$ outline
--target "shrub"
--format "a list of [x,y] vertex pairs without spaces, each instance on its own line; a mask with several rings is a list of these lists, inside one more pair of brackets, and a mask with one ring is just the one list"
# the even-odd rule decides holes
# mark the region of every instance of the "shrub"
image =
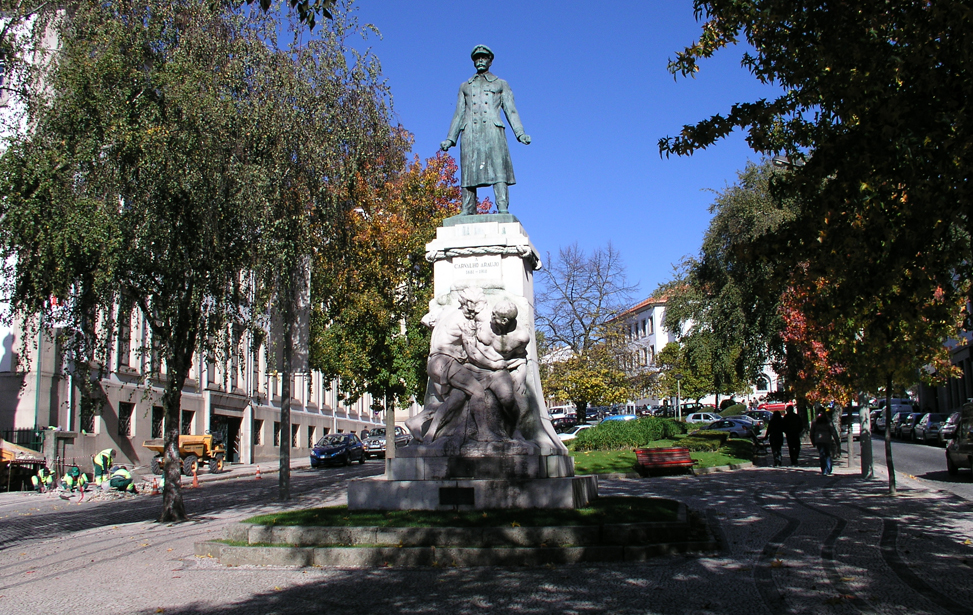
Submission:
[[691,434],[690,437],[696,438],[713,440],[718,442],[719,446],[723,446],[729,438],[730,432],[714,430],[701,430]]
[[719,439],[713,438],[702,438],[694,436],[689,436],[680,440],[678,445],[688,449],[693,452],[714,452],[719,450],[722,446]]
[[747,407],[742,404],[735,404],[727,408],[719,413],[723,418],[734,416],[739,416],[745,414]]
[[573,442],[573,449],[580,451],[603,450],[619,450],[644,446],[651,442],[671,438],[676,435],[686,433],[688,425],[674,420],[651,417],[647,417],[631,421],[611,421],[603,422],[593,428],[582,431]]

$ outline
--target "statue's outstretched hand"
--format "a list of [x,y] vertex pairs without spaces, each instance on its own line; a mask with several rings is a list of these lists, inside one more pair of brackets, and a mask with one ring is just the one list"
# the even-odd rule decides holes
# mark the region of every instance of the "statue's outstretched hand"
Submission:
[[523,134],[518,137],[518,141],[528,146],[531,142],[531,138],[528,134]]
[[448,151],[449,148],[455,145],[455,143],[448,139],[441,142],[440,147],[443,152]]

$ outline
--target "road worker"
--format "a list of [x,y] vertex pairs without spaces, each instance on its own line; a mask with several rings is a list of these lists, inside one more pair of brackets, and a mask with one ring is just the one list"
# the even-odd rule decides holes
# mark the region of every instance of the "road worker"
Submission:
[[119,491],[127,491],[131,493],[137,493],[131,473],[125,468],[121,466],[114,466],[109,480],[109,484],[112,489]]
[[42,466],[31,479],[34,489],[39,492],[43,493],[52,489],[54,484],[54,476],[46,466]]
[[66,491],[74,492],[76,489],[83,492],[88,482],[86,475],[76,466],[72,466],[67,471],[61,480],[61,487]]
[[111,473],[110,471],[116,452],[114,449],[106,449],[93,456],[92,460],[94,468],[94,481],[95,485],[100,487],[104,481],[108,479]]

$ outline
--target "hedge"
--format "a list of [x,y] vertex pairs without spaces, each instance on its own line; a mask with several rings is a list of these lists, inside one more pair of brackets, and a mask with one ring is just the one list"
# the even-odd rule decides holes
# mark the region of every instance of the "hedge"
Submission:
[[689,426],[676,420],[651,417],[646,417],[630,421],[605,421],[589,429],[581,431],[573,441],[573,449],[579,451],[606,450],[621,450],[641,447],[658,440],[670,439],[676,435],[686,433]]

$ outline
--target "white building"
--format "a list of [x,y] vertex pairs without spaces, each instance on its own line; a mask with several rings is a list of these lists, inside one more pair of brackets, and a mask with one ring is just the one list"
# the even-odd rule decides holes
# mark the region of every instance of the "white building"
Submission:
[[[656,371],[655,357],[668,343],[678,341],[677,332],[665,328],[666,297],[649,297],[621,313],[617,318],[624,322],[623,329],[631,349],[631,355],[627,368],[633,374]],[[758,377],[751,392],[744,396],[743,401],[747,402],[751,399],[761,399],[769,393],[778,389],[778,376],[768,365]],[[661,404],[662,400],[654,396],[630,401],[626,404],[630,409]],[[717,398],[713,395],[699,400],[705,404],[714,404]],[[691,325],[687,324],[682,333],[688,331]],[[674,397],[668,403],[675,404]]]
[[[9,438],[11,431],[49,427],[59,428],[57,456],[85,463],[94,452],[114,447],[120,462],[146,466],[154,454],[141,445],[145,440],[162,437],[163,415],[161,400],[166,378],[166,368],[151,351],[151,335],[141,315],[134,312],[123,326],[101,378],[93,383],[99,404],[83,402],[59,343],[42,334],[40,348],[32,338],[26,346],[32,354],[29,368],[19,359],[21,326],[4,331],[0,361],[0,435]],[[181,434],[219,433],[227,446],[227,461],[247,463],[277,459],[281,437],[280,424],[281,384],[279,374],[267,368],[266,353],[262,347],[256,352],[239,352],[224,361],[197,355],[182,393]],[[293,457],[306,455],[320,436],[333,432],[357,433],[383,424],[384,417],[372,412],[370,397],[348,404],[338,398],[337,383],[326,381],[318,371],[295,375],[292,388],[290,437]],[[397,413],[397,422],[403,422],[412,412]],[[237,347],[250,348],[246,338]]]

